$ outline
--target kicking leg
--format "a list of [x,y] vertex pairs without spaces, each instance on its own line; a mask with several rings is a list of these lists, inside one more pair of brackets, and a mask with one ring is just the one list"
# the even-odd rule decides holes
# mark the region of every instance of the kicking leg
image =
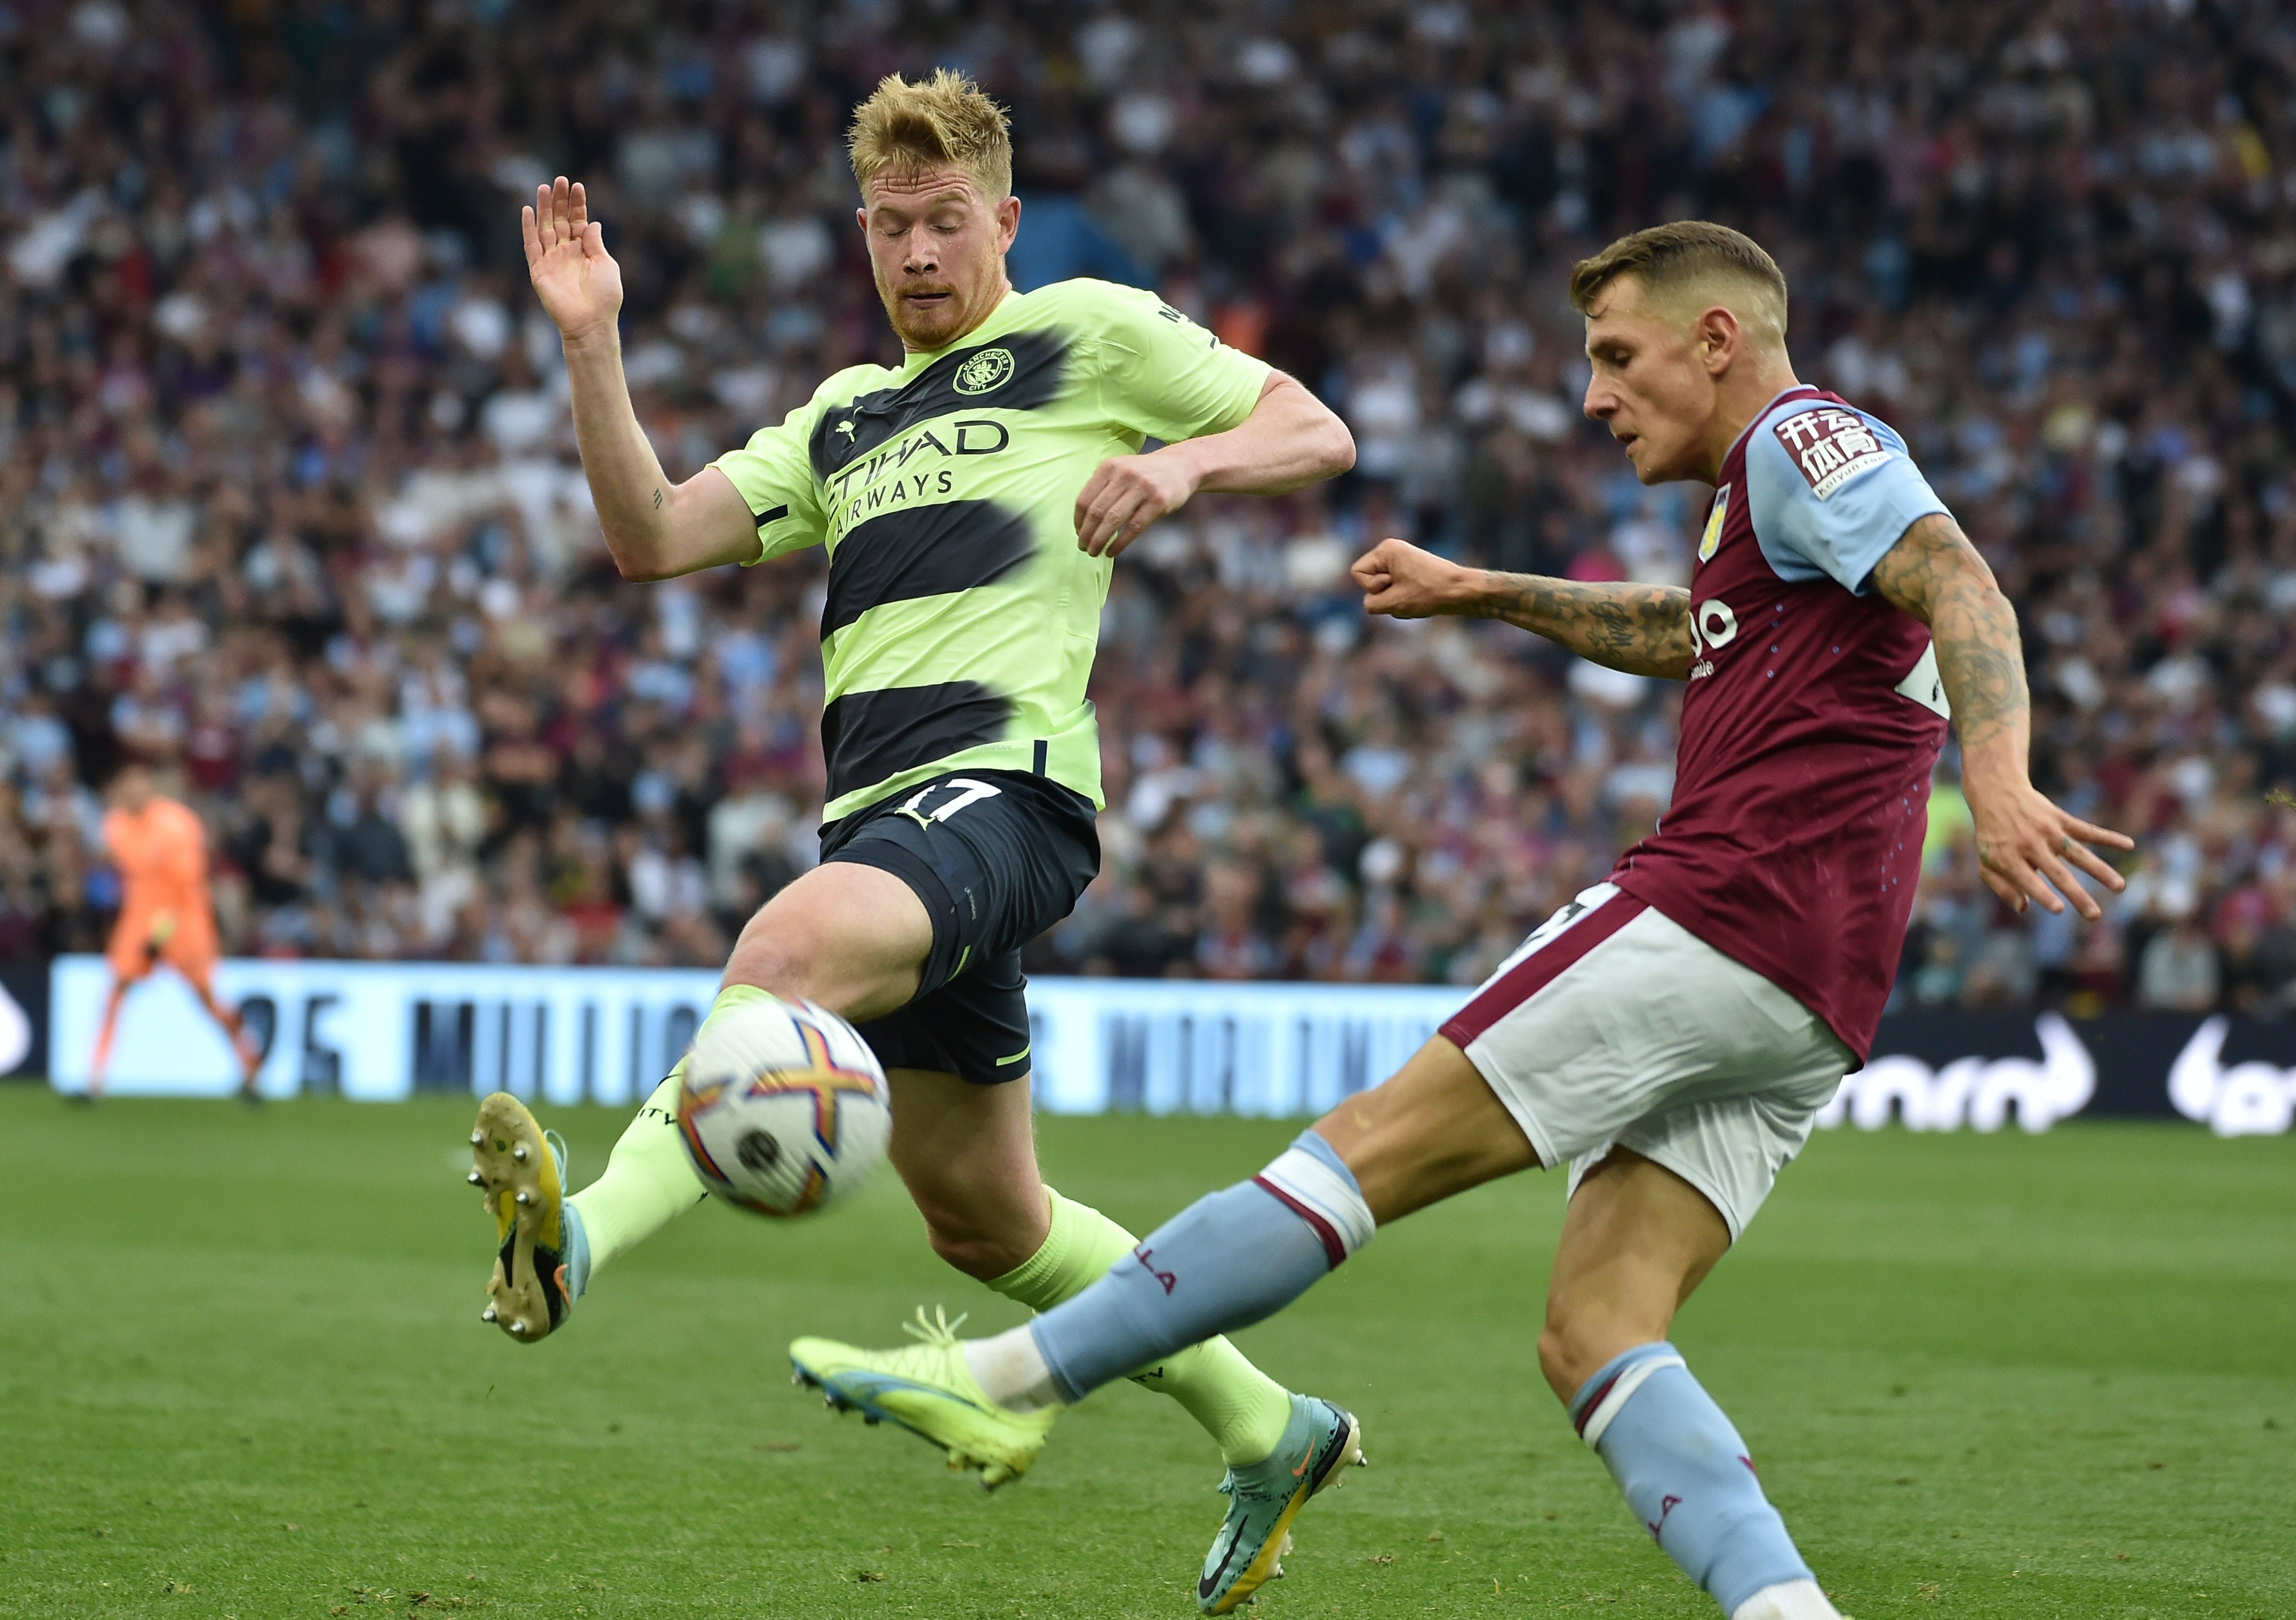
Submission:
[[1675,1313],[1730,1247],[1730,1228],[1704,1194],[1670,1170],[1633,1151],[1616,1148],[1587,1174],[1570,1202],[1550,1286],[1546,1324],[1538,1346],[1542,1370],[1583,1438],[1602,1456],[1641,1521],[1661,1548],[1736,1620],[1839,1620],[1761,1488],[1746,1444],[1667,1339]]
[[[683,1059],[639,1110],[613,1149],[604,1174],[577,1195],[563,1199],[564,1166],[528,1109],[506,1092],[487,1099],[472,1139],[477,1161],[471,1175],[496,1216],[502,1248],[487,1319],[529,1344],[549,1334],[601,1269],[703,1200],[707,1194],[678,1137],[676,1117]],[[849,1018],[866,1018],[898,1006],[914,994],[931,935],[929,919],[909,888],[887,872],[848,863],[832,863],[810,871],[768,902],[745,927],[704,1027],[733,1008],[774,994],[810,998]],[[523,1226],[555,1235],[528,1279],[518,1246]],[[541,1174],[543,1158],[552,1158],[554,1175]],[[528,1204],[512,1208],[519,1191],[527,1193]]]
[[[1046,1414],[1136,1366],[1275,1313],[1371,1238],[1378,1223],[1537,1162],[1529,1141],[1456,1044],[1438,1036],[1386,1084],[1333,1111],[1251,1181],[1204,1199],[1153,1233],[1084,1293],[1018,1330],[962,1346],[966,1362],[985,1394],[1011,1409]],[[1215,1615],[1233,1612],[1280,1569],[1293,1520],[1314,1493],[1338,1482],[1347,1463],[1362,1461],[1359,1428],[1352,1415],[1326,1401],[1292,1395],[1284,1428],[1272,1452],[1229,1469],[1230,1511],[1206,1559],[1198,1590],[1200,1608]]]
[[1456,1045],[1437,1035],[1385,1084],[1341,1104],[1254,1179],[1210,1196],[1159,1229],[1103,1280],[1022,1330],[1036,1347],[1037,1362],[1008,1334],[999,1346],[996,1398],[1023,1404],[1072,1402],[1099,1385],[1212,1334],[1250,1325],[1283,1308],[1371,1238],[1377,1225],[1538,1161],[1522,1131]]

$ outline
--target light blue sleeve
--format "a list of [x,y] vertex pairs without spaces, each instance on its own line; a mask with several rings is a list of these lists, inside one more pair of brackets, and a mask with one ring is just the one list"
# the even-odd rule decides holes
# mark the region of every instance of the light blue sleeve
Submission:
[[1913,462],[1901,436],[1865,412],[1824,402],[1796,401],[1758,421],[1750,437],[1745,459],[1749,514],[1764,557],[1782,578],[1798,583],[1828,577],[1862,595],[1875,564],[1915,520],[1931,514],[1949,511]]

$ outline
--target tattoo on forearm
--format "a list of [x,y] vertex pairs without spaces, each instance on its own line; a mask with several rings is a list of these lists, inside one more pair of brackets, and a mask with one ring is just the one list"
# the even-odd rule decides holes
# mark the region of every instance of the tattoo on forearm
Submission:
[[1631,583],[1590,584],[1544,577],[1486,572],[1485,589],[1476,606],[1478,616],[1498,618],[1548,637],[1591,661],[1627,672],[1665,678],[1685,679],[1693,660],[1689,593],[1681,589]]
[[1874,568],[1874,584],[1884,597],[1931,626],[1941,678],[1964,749],[2006,735],[2021,737],[2028,726],[2030,700],[2015,611],[2002,594],[1988,565],[1949,516],[1934,513],[1915,522]]

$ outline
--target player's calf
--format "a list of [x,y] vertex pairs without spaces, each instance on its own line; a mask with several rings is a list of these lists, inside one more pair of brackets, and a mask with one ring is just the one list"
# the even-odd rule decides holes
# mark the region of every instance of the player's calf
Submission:
[[1760,1485],[1748,1446],[1670,1343],[1660,1341],[1630,1348],[1596,1370],[1570,1401],[1570,1415],[1582,1439],[1601,1456],[1652,1539],[1735,1620],[1839,1620]]

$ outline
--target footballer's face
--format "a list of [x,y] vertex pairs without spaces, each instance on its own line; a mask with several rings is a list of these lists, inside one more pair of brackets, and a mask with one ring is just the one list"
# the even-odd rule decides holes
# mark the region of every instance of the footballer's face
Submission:
[[897,334],[910,351],[939,349],[971,331],[992,312],[1009,290],[1003,260],[1017,233],[1021,205],[1013,196],[991,200],[971,173],[957,166],[901,171],[890,168],[871,180],[857,215],[868,246],[875,285]]
[[1710,476],[1710,443],[1720,396],[1710,345],[1701,333],[1699,323],[1675,308],[1651,301],[1639,276],[1626,274],[1600,290],[1586,311],[1586,351],[1592,370],[1582,409],[1587,416],[1604,424],[1624,450],[1640,481],[1645,485]]

